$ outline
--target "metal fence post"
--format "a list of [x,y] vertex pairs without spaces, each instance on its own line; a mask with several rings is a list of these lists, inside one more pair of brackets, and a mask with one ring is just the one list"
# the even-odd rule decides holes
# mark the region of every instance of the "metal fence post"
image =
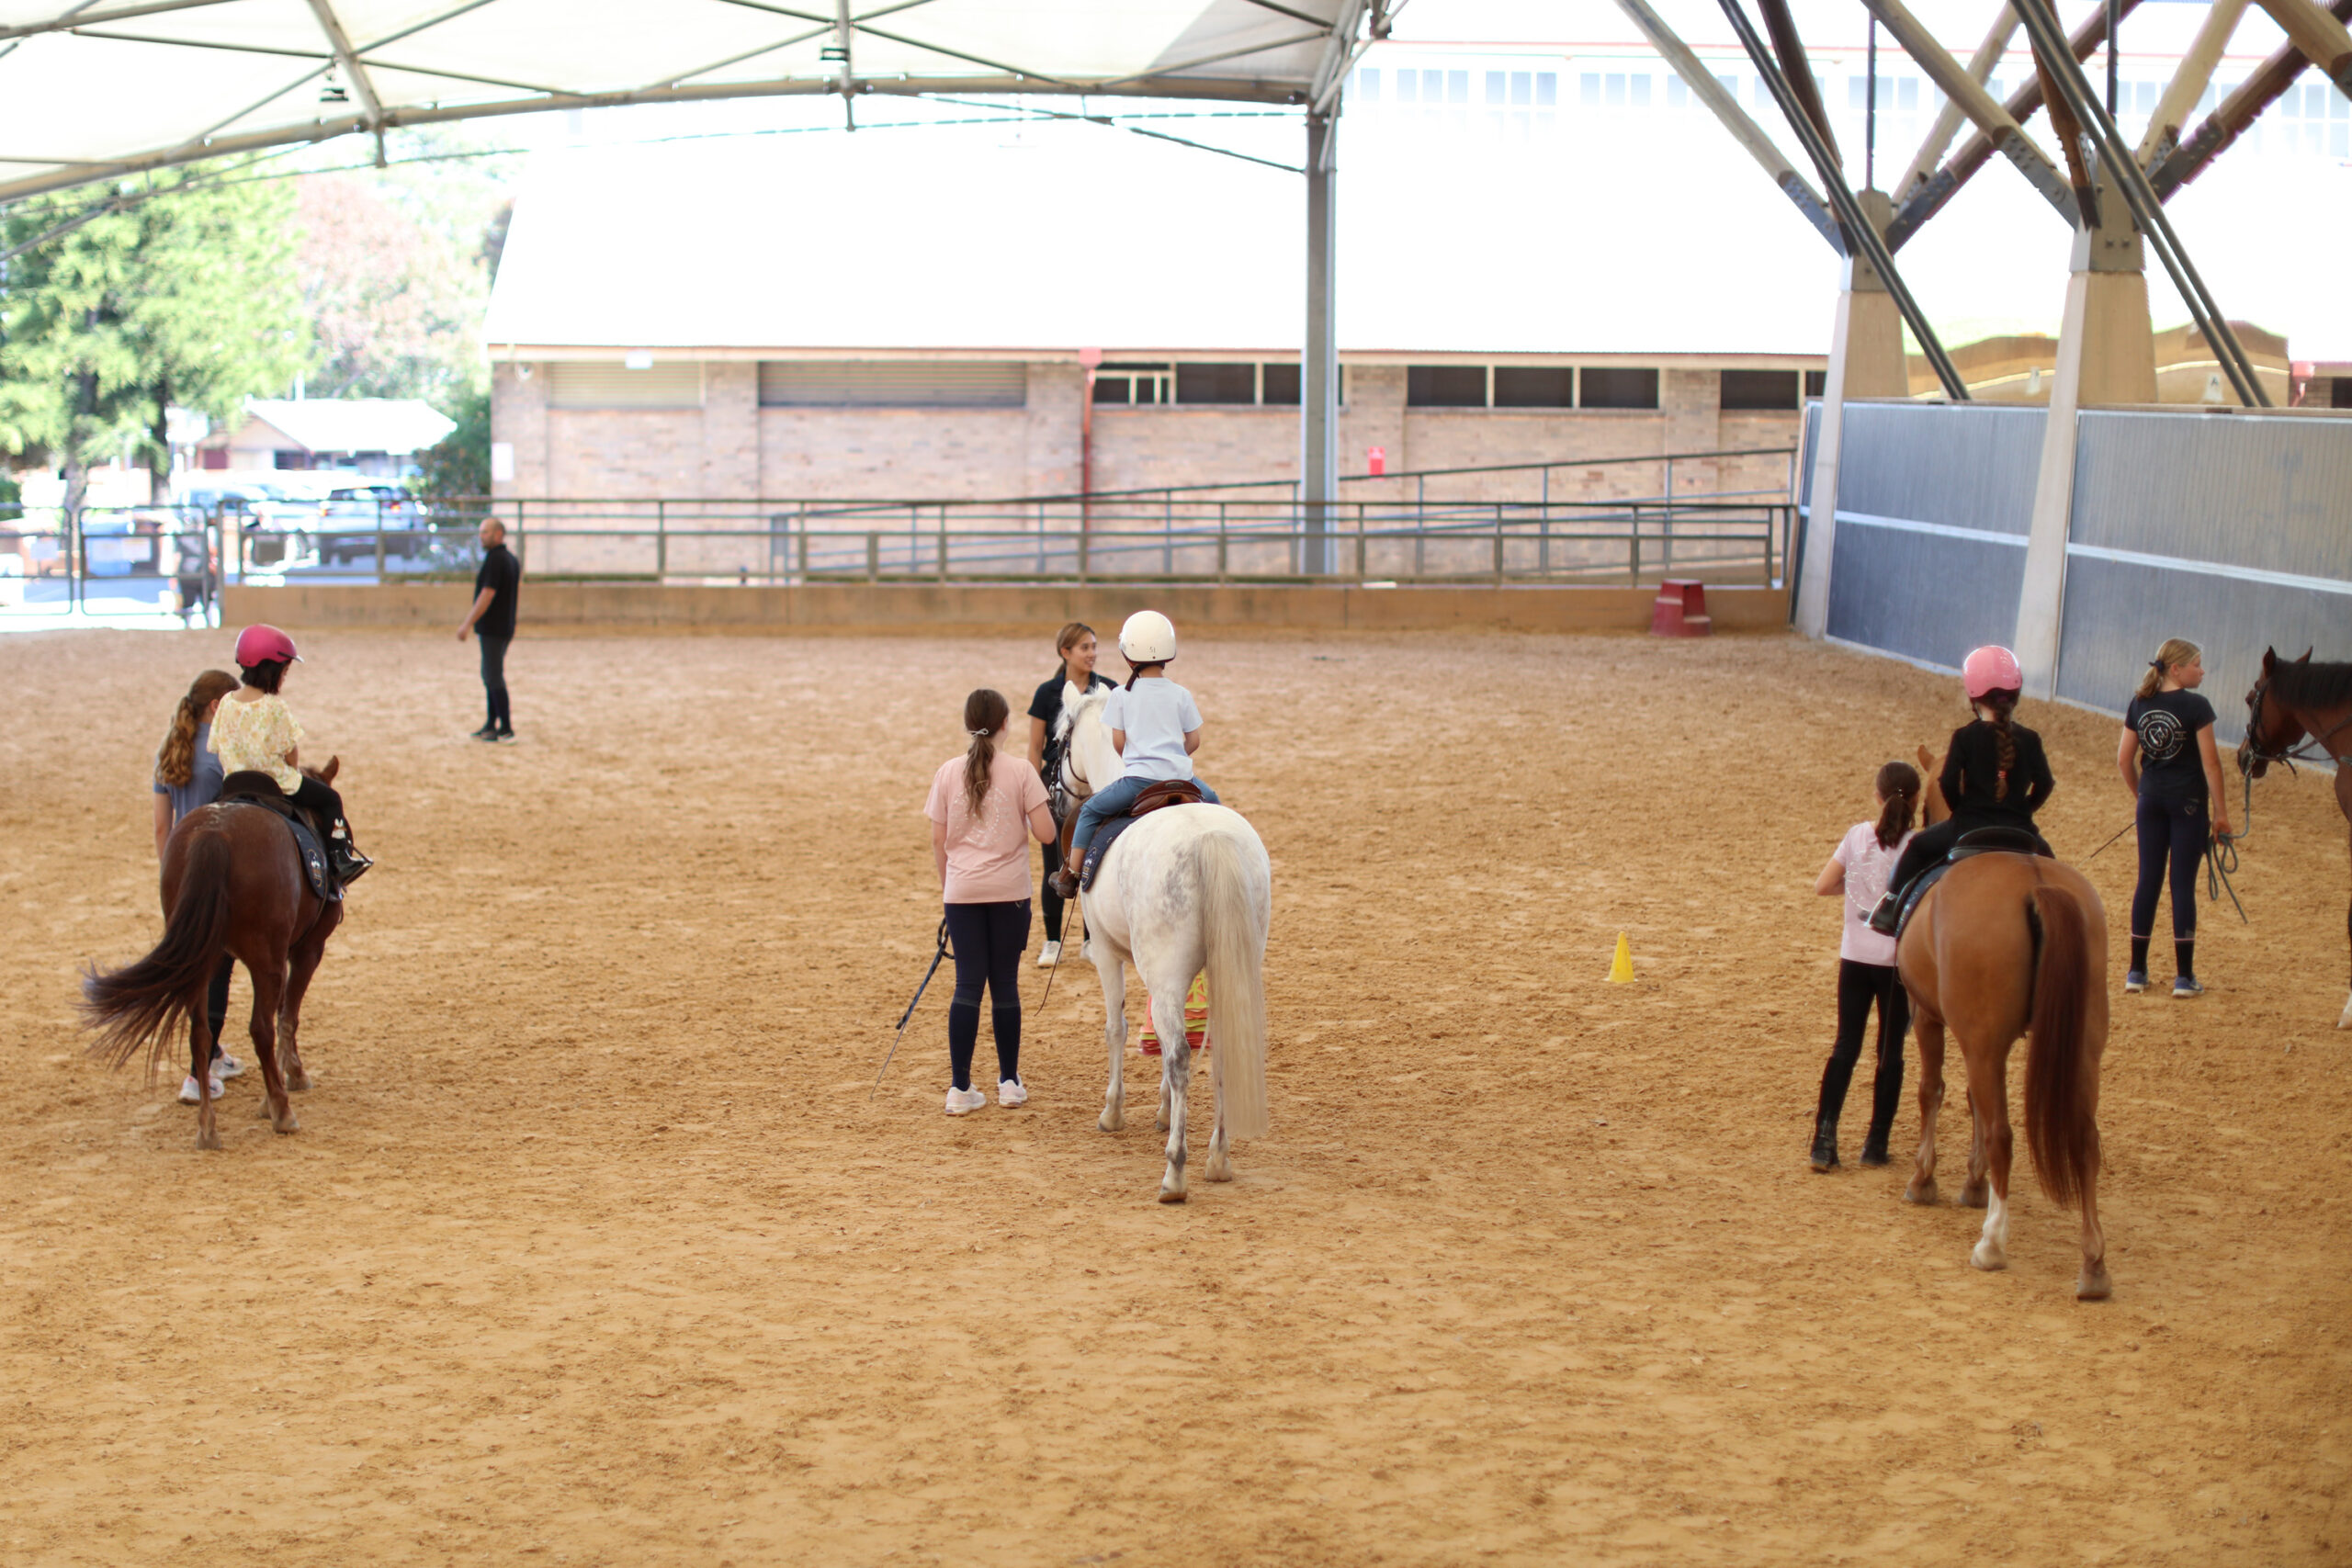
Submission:
[[376,500],[375,567],[377,585],[382,586],[385,575],[385,552],[382,498],[379,496]]
[[1356,581],[1360,587],[1367,576],[1367,551],[1365,503],[1360,501],[1356,506]]
[[667,565],[666,500],[657,500],[657,538],[656,576],[658,581],[666,578]]
[[869,531],[866,535],[866,551],[867,581],[871,583],[879,582],[880,535],[878,531]]
[[1218,504],[1217,578],[1221,584],[1228,581],[1229,561],[1228,553],[1228,543],[1227,503],[1220,500]]
[[86,612],[86,584],[82,578],[86,567],[86,549],[82,531],[80,508],[64,513],[66,534],[65,544],[69,615],[78,608]]
[[949,576],[949,552],[946,506],[942,504],[939,511],[939,526],[937,537],[937,556],[936,570],[938,581],[944,583]]
[[1496,585],[1502,586],[1505,573],[1505,532],[1503,503],[1498,501],[1494,505],[1494,527],[1493,569]]
[[1630,552],[1629,586],[1639,587],[1640,564],[1639,508],[1636,504],[1631,507],[1631,525],[1629,530]]

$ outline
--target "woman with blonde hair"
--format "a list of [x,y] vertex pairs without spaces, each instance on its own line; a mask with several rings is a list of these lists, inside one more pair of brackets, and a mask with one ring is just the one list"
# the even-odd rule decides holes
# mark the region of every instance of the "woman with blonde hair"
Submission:
[[2196,868],[2213,834],[2230,832],[2213,727],[2215,710],[2195,689],[2206,676],[2198,645],[2176,637],[2164,642],[2142,676],[2125,715],[2117,758],[2120,777],[2134,796],[2139,863],[2130,928],[2131,956],[2124,987],[2128,993],[2144,992],[2154,915],[2169,871],[2176,958],[2175,998],[2194,998],[2204,992],[2194,969]]
[[[220,758],[209,748],[210,727],[220,700],[240,687],[239,677],[214,669],[200,674],[179,702],[157,755],[153,782],[154,845],[160,862],[171,833],[183,818],[217,799],[225,775]],[[210,1062],[213,1096],[218,1097],[220,1080],[242,1074],[243,1066],[222,1051],[219,1039],[225,1018],[233,960],[224,957],[208,987],[207,1006],[212,1043]],[[201,1103],[202,1091],[193,1075],[187,1077],[178,1098],[185,1103]]]

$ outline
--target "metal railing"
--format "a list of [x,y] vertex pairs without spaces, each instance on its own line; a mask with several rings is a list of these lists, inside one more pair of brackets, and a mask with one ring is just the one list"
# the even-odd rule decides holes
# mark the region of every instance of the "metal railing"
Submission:
[[[180,507],[85,508],[74,513],[0,505],[0,613],[140,612],[193,616],[215,603],[221,581],[380,583],[469,578],[479,562],[478,526],[494,517],[534,579],[696,583],[952,582],[1259,582],[1652,584],[1669,575],[1697,576],[1715,585],[1778,584],[1785,571],[1792,523],[1792,447],[1349,476],[1342,497],[1310,513],[1290,480],[973,501],[478,498],[438,502],[339,503],[318,514],[280,507],[263,514]],[[1686,482],[1695,468],[1775,482],[1677,494],[1677,465]],[[1604,496],[1555,493],[1611,488],[1634,492]]]

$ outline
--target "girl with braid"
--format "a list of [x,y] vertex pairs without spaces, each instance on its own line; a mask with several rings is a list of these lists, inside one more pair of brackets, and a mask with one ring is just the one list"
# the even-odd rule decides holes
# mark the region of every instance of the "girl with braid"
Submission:
[[1821,1080],[1811,1164],[1816,1173],[1838,1168],[1838,1124],[1874,1004],[1879,1017],[1872,1111],[1860,1157],[1863,1166],[1886,1166],[1888,1144],[1902,1093],[1904,1037],[1908,1024],[1908,996],[1895,970],[1896,943],[1866,925],[1868,916],[1887,886],[1893,864],[1911,839],[1922,792],[1922,776],[1910,763],[1891,760],[1878,771],[1873,786],[1874,819],[1853,823],[1816,878],[1816,895],[1843,896],[1844,916],[1837,992],[1837,1028],[1834,1043]]
[[2000,827],[2024,829],[2041,842],[2033,818],[2055,787],[2039,733],[2013,722],[2013,711],[2021,694],[2022,676],[2014,654],[2005,648],[1988,645],[1970,652],[1963,665],[1964,686],[1976,718],[1953,733],[1938,786],[1952,815],[1915,835],[1897,863],[1886,894],[1871,919],[1871,929],[1889,935],[1895,931],[1905,890],[1920,873],[1944,859],[1962,835],[1981,828]]

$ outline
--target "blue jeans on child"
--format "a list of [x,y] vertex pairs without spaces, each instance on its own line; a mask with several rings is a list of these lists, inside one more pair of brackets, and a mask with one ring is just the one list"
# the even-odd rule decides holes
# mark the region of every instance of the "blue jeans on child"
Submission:
[[[1073,833],[1072,869],[1083,866],[1085,851],[1101,822],[1126,815],[1143,791],[1163,781],[1127,775],[1113,782],[1088,798],[1081,807]],[[1200,790],[1204,802],[1219,805],[1219,797],[1205,782],[1196,777],[1191,780]]]

